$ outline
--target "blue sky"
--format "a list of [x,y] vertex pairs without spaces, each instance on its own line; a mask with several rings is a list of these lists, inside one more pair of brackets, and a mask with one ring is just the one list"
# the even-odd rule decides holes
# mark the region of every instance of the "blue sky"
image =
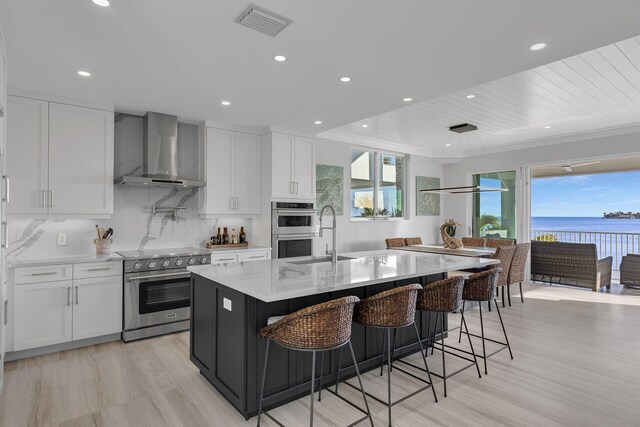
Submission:
[[601,217],[603,212],[620,211],[640,212],[640,172],[620,172],[616,173],[585,175],[569,175],[561,177],[532,179],[531,196],[531,204],[532,216]]

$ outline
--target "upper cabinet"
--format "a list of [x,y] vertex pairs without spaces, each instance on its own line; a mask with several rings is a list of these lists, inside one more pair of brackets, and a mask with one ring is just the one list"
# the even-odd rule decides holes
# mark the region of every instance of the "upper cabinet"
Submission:
[[314,139],[278,133],[271,133],[272,199],[315,199],[315,160]]
[[205,127],[201,132],[204,163],[204,173],[207,185],[200,192],[200,215],[229,214],[256,215],[261,214],[261,141],[259,136],[247,133],[230,131],[209,127]]
[[7,175],[10,183],[8,213],[15,214],[60,214],[103,215],[113,213],[114,112],[110,111],[69,105],[9,95],[7,109]]

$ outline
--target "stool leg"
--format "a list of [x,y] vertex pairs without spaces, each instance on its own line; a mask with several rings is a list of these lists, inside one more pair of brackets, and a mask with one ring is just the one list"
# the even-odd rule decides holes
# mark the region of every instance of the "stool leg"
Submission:
[[340,378],[340,370],[341,364],[342,348],[344,347],[340,347],[339,352],[338,362],[337,367],[337,371],[336,382],[335,393],[337,396],[338,392],[338,386]]
[[444,333],[444,329],[445,313],[440,314],[442,318],[441,325],[441,332],[440,330],[441,335],[442,355],[443,375],[444,393],[444,397],[447,397],[447,389],[446,384],[447,378],[446,374],[445,353]]
[[388,408],[388,422],[389,427],[392,427],[391,416],[391,373],[390,369],[391,365],[390,361],[391,359],[391,328],[386,328],[387,332],[387,358],[388,370],[387,375],[388,379],[387,384],[388,382],[388,398],[387,402]]
[[427,349],[424,349],[420,340],[420,337],[419,332],[417,326],[414,321],[414,327],[420,348],[421,354],[423,356],[423,360],[428,377],[429,382],[431,383],[431,387],[435,402],[438,402],[437,396],[435,390],[434,384],[431,375],[430,371],[427,364],[426,359]]
[[310,427],[313,427],[313,417],[314,407],[315,393],[314,389],[315,381],[315,374],[316,356],[316,352],[314,349],[312,352],[312,371],[311,378],[312,378],[311,382],[310,415]]
[[372,427],[373,427],[373,422],[367,399],[366,394],[364,390],[358,366],[352,346],[350,339],[348,342],[353,364],[355,369],[359,384],[365,404],[368,416]]
[[264,363],[262,380],[260,397],[259,404],[257,422],[257,426],[260,427],[260,421],[262,410],[262,405],[263,401],[265,384],[267,369],[268,356],[269,352],[270,339],[267,339],[265,354],[265,359]]
[[430,326],[431,322],[431,312],[426,312],[428,313],[427,326],[427,334],[426,332],[427,340],[427,350],[430,344],[431,346],[431,330]]
[[393,358],[395,351],[396,346],[397,334],[398,329],[396,328],[394,328],[393,339],[393,345],[391,355],[390,372],[392,372],[393,368]]
[[[435,330],[435,332],[438,332],[438,325],[440,317],[438,313],[436,313]],[[431,355],[435,354],[434,353],[435,346],[433,344],[431,350]],[[434,338],[434,343],[435,341],[435,336]]]
[[[461,343],[462,327],[464,319],[463,315],[464,313],[465,305],[466,301],[464,299],[463,301],[463,305],[461,311],[461,319],[459,331],[459,341],[457,342]],[[468,335],[468,331],[467,329],[467,333]]]
[[318,397],[318,401],[321,401],[322,383],[323,368],[324,362],[324,356],[325,352],[323,351],[321,351],[321,362],[319,374],[319,387],[318,389],[319,393]]
[[522,282],[519,282],[519,286],[521,302],[524,303],[523,293],[522,288]]
[[512,306],[511,303],[510,286],[511,285],[507,285],[507,292],[508,304],[510,308]]
[[502,288],[502,303],[504,309],[505,306],[505,295],[504,288]]
[[380,377],[381,376],[383,375],[383,369],[385,361],[386,345],[387,333],[386,329],[383,333],[383,338],[381,354]]
[[462,311],[462,320],[468,340],[474,360],[474,362],[476,366],[479,377],[480,378],[482,378],[481,375],[475,352],[473,346],[472,342],[471,337],[469,334],[468,328],[466,322],[464,318],[464,314]]
[[496,302],[496,307],[499,318],[502,328],[505,339],[510,355],[511,359],[513,359],[513,355],[512,352],[507,335],[504,325],[502,317],[497,305],[497,303],[494,299],[495,304]]
[[[487,375],[488,374],[487,369],[487,364],[486,349],[485,344],[484,329],[483,322],[482,307],[480,302],[479,307],[480,320],[481,328],[481,333],[482,343],[483,353],[484,367],[485,375]],[[490,305],[490,300],[489,303]]]
[[488,307],[488,311],[490,312],[492,311],[491,302],[492,301],[487,301]]

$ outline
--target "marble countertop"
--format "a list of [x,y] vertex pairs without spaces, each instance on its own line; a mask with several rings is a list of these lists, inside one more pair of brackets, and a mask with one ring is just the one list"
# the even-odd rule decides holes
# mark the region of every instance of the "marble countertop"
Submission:
[[299,297],[354,288],[392,281],[472,268],[480,268],[500,262],[492,259],[392,250],[377,250],[375,251],[358,252],[339,254],[352,259],[338,261],[335,266],[328,262],[312,264],[297,264],[291,263],[309,258],[297,258],[266,260],[249,262],[187,267],[193,273],[265,302],[273,302]]
[[218,253],[237,252],[255,251],[262,250],[260,251],[268,250],[272,249],[269,247],[261,246],[249,244],[247,248],[208,248],[207,250],[214,254]]
[[63,255],[54,257],[42,258],[7,259],[7,268],[13,268],[26,267],[50,265],[63,264],[86,263],[93,262],[118,261],[123,259],[122,257],[115,252],[104,255],[89,254],[67,255]]

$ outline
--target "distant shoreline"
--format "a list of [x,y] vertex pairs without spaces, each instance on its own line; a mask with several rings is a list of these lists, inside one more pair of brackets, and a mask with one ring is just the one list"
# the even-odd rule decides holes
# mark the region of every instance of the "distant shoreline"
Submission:
[[604,213],[603,218],[606,219],[640,219],[640,213],[636,212],[636,213],[629,212],[625,213],[621,212],[612,212],[610,213]]

